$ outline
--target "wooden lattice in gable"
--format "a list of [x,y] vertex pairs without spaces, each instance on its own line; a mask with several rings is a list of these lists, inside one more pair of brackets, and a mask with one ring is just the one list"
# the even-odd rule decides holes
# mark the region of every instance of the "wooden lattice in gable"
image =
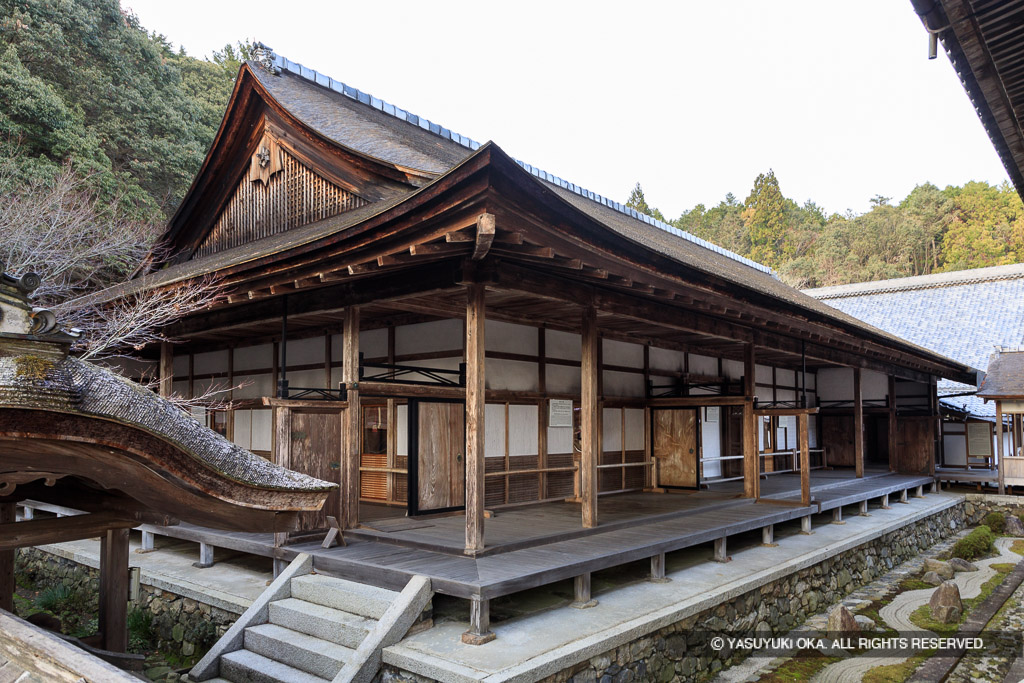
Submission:
[[333,216],[366,204],[366,200],[324,179],[299,161],[268,135],[263,140],[251,159],[249,171],[240,183],[218,218],[213,228],[192,257],[199,258]]

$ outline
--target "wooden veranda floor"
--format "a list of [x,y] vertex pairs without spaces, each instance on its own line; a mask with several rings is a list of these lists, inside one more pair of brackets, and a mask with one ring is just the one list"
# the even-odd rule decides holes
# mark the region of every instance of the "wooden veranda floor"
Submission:
[[389,532],[364,528],[347,532],[348,546],[322,549],[318,543],[302,543],[274,549],[272,535],[223,532],[183,524],[175,527],[143,527],[160,534],[287,560],[302,552],[313,554],[316,571],[394,589],[401,589],[414,574],[430,576],[435,591],[460,597],[492,598],[666,553],[842,507],[933,483],[932,477],[868,471],[858,480],[851,470],[824,470],[811,472],[812,505],[800,506],[799,475],[777,475],[761,480],[762,502],[738,497],[742,482],[721,483],[708,490],[661,494],[633,493],[601,497],[598,528],[581,529],[579,504],[554,503],[504,510],[486,521],[487,552],[472,558],[463,553],[465,529],[463,516],[416,519],[412,527]]

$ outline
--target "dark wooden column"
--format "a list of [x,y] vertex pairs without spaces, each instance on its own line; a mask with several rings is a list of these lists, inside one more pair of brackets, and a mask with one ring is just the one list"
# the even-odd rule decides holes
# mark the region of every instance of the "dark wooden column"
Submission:
[[103,637],[103,648],[115,652],[126,652],[128,643],[127,628],[126,624],[129,583],[129,528],[107,530],[101,538],[100,559],[99,614],[99,629]]
[[465,550],[468,555],[484,550],[485,447],[485,287],[477,282],[467,285],[467,303],[465,324],[466,396],[466,429]]
[[889,408],[888,431],[889,463],[889,470],[892,472],[896,471],[897,455],[897,416],[896,405],[895,378],[890,375],[888,379],[888,398]]
[[995,404],[996,411],[995,420],[995,429],[997,450],[998,495],[1005,495],[1005,473],[1004,460],[1003,423],[1002,402],[996,399]]
[[161,342],[160,349],[159,374],[159,395],[163,397],[168,397],[172,394],[173,374],[173,354],[172,345],[168,342]]
[[756,393],[755,376],[756,369],[754,348],[753,344],[747,344],[744,351],[744,392],[746,399],[743,409],[743,431],[744,481],[744,491],[743,496],[747,498],[759,498],[759,486],[760,472],[757,427],[757,418],[753,411],[753,401]]
[[582,523],[585,528],[597,527],[598,522],[597,499],[598,478],[597,467],[599,459],[600,428],[598,398],[598,351],[599,339],[596,318],[596,310],[592,307],[586,307],[583,312],[581,341],[582,349],[581,372],[581,418],[580,494],[582,501]]
[[853,394],[854,428],[855,466],[855,476],[861,479],[864,475],[864,428],[863,407],[862,374],[860,368],[853,368]]
[[[12,549],[0,550],[0,609],[13,613],[13,596],[15,588],[14,570],[16,549]],[[16,511],[14,503],[0,503],[0,524],[14,523]]]
[[359,354],[360,310],[358,306],[350,306],[345,310],[343,326],[342,360],[343,364],[343,378],[347,391],[346,423],[343,438],[341,478],[341,507],[343,519],[341,525],[343,529],[354,528],[358,523],[358,513],[360,484],[359,479],[361,424],[361,412],[359,386]]
[[810,461],[809,448],[808,415],[805,411],[797,415],[798,439],[800,467],[801,504],[808,507],[811,503],[810,484]]

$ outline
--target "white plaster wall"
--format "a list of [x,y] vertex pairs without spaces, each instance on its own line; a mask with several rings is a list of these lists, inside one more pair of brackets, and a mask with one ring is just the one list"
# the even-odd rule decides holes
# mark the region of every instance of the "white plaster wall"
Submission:
[[485,350],[532,355],[538,355],[538,331],[535,327],[513,324],[501,321],[491,320],[485,320]]
[[[718,376],[718,363],[717,359],[711,357],[695,354],[689,354],[689,372],[692,374],[714,376]],[[742,363],[740,372],[742,373]]]
[[257,346],[239,347],[235,349],[234,362],[234,372],[238,374],[246,371],[258,369],[270,370],[273,366],[273,344],[262,344]]
[[625,448],[628,450],[643,450],[645,447],[645,410],[636,408],[625,408],[625,422],[626,428],[624,437],[625,441]]
[[[955,465],[966,465],[966,439],[963,430],[965,425],[961,424],[946,424],[943,440],[944,457],[946,464]],[[950,430],[960,428],[961,433],[950,433]]]
[[[702,408],[699,416],[701,428],[702,450],[702,457],[707,458],[718,457],[722,456],[721,437],[721,422],[724,418],[724,410],[719,410],[719,422],[709,422],[705,420],[706,411]],[[721,476],[721,461],[703,463],[703,479],[712,478]]]
[[251,410],[246,409],[234,410],[234,417],[233,442],[243,448],[247,449],[251,449]]
[[603,356],[603,363],[609,365],[616,365],[641,369],[643,368],[643,346],[639,344],[626,343],[616,340],[604,339],[602,352]]
[[[738,380],[743,377],[744,365],[742,361],[730,360],[723,360],[723,373],[727,379],[734,380]],[[691,361],[691,368],[692,366],[692,359]]]
[[773,381],[772,367],[763,365],[755,364],[755,378],[757,383],[771,384]]
[[573,430],[569,427],[548,427],[548,453],[553,454],[563,454],[573,452],[572,442]]
[[604,378],[604,384],[603,388],[605,396],[630,397],[644,397],[645,393],[642,374],[634,373],[629,373],[605,370],[603,374]]
[[548,392],[559,394],[579,394],[581,390],[581,371],[579,367],[566,366],[549,364],[546,367],[546,387]]
[[672,372],[682,372],[684,368],[684,354],[678,351],[665,349],[651,346],[649,354],[649,360],[651,369]]
[[602,450],[606,452],[611,451],[620,451],[622,447],[622,413],[620,408],[604,408],[602,414]]
[[869,370],[862,370],[861,375],[861,387],[863,400],[884,400],[888,394],[888,376],[880,372]]
[[180,353],[173,356],[173,373],[175,377],[187,377],[189,368],[188,353]]
[[505,453],[505,404],[485,404],[485,457],[504,457]]
[[485,362],[485,379],[487,388],[512,391],[539,391],[539,372],[537,363],[488,358]]
[[[360,350],[366,358],[386,358],[388,349],[388,328],[379,328],[371,330],[364,330],[360,332]],[[332,360],[341,360],[343,356],[342,335],[332,335]]]
[[581,357],[581,339],[580,335],[573,333],[569,333],[558,330],[546,329],[545,352],[546,357],[580,361]]
[[[408,456],[408,404],[400,404],[396,406],[396,454],[399,456]],[[486,416],[485,418],[485,427],[486,425]]]
[[442,320],[396,327],[396,354],[400,355],[441,351],[461,351],[463,347],[463,321],[459,319]]
[[538,447],[538,405],[508,405],[509,417],[509,432],[508,436],[510,456],[531,455],[537,455]]
[[272,444],[272,410],[268,408],[266,409],[254,409],[251,411],[252,415],[252,432],[250,450],[270,451]]
[[195,375],[204,374],[227,372],[228,366],[228,350],[222,350],[199,353],[195,354],[193,366]]
[[234,378],[234,384],[240,387],[233,392],[233,399],[249,399],[275,395],[276,389],[274,385],[273,377],[269,374],[261,374],[259,375],[236,375]]
[[799,386],[797,374],[794,370],[780,368],[776,370],[776,380],[780,386]]
[[848,401],[853,399],[853,370],[849,368],[823,368],[818,371],[816,396],[823,401]]

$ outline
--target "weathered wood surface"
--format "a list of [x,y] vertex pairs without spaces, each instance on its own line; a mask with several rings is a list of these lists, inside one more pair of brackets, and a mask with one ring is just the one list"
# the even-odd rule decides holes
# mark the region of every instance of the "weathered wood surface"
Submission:
[[340,473],[340,504],[338,519],[343,529],[351,528],[358,524],[360,480],[359,465],[361,457],[361,428],[362,416],[360,392],[358,383],[359,377],[361,312],[359,306],[351,305],[345,309],[342,337],[342,381],[346,384],[348,408],[344,411],[344,423]]
[[128,644],[127,615],[129,580],[129,528],[108,530],[101,538],[100,555],[99,600],[99,631],[103,637],[103,648],[113,652],[126,652]]
[[[15,566],[15,548],[0,549],[0,610],[5,610],[13,613],[13,596],[15,588],[14,570]],[[15,523],[16,517],[16,507],[14,503],[0,503],[0,525]]]
[[[309,412],[299,409],[290,409],[289,413],[291,422],[289,452],[289,468],[326,481],[339,483],[341,465],[343,421],[346,416],[345,409],[329,412]],[[296,532],[327,529],[327,515],[337,517],[341,516],[341,503],[339,491],[335,490],[328,497],[320,511],[300,513]]]
[[[756,499],[759,495],[760,477],[760,469],[758,439],[758,420],[753,413],[753,404],[748,402],[743,404],[743,422],[742,431],[743,455],[744,497]],[[756,393],[755,380],[755,351],[753,343],[749,343],[744,346],[744,393],[747,398],[752,400]]]
[[581,357],[581,384],[580,435],[581,445],[579,478],[582,507],[582,523],[584,527],[590,528],[598,526],[598,486],[597,467],[600,457],[601,413],[598,402],[599,357],[600,339],[598,334],[596,312],[592,306],[586,306],[582,314]]
[[[485,291],[483,284],[472,283],[467,288],[467,302],[465,318],[465,350],[466,368],[465,433],[464,437],[466,464],[464,471],[466,516],[465,535],[465,548],[468,553],[473,553],[483,550],[485,542],[484,526],[485,472]],[[494,233],[494,217],[486,213],[478,226],[477,250],[483,249],[484,255],[490,246]],[[458,477],[463,474],[456,469],[451,476]]]
[[698,471],[697,414],[696,409],[660,409],[653,411],[653,454],[657,462],[658,469],[659,485],[673,487],[695,487],[698,482]]
[[864,418],[863,407],[862,374],[860,368],[853,368],[854,413],[853,418],[854,424],[853,428],[854,434],[854,460],[856,476],[862,478],[864,471]]
[[466,431],[464,406],[460,403],[424,402],[418,404],[418,472],[417,477],[418,499],[418,510],[423,511],[462,506],[465,502],[465,463],[464,459]]

